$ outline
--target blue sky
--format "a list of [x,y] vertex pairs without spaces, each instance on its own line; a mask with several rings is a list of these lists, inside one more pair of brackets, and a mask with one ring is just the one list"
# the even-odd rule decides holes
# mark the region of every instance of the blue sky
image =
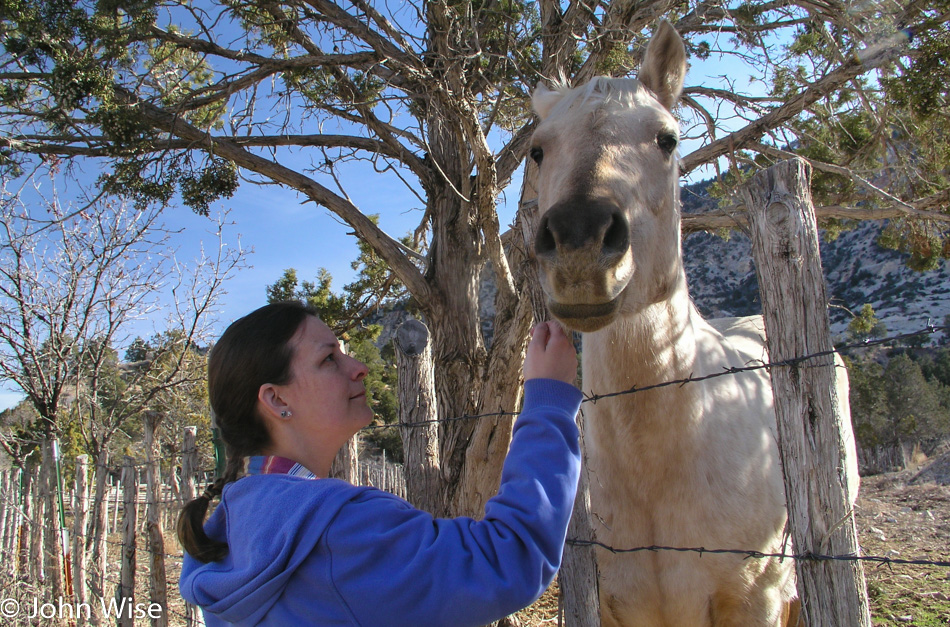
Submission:
[[[355,238],[349,234],[352,230],[328,211],[311,203],[304,204],[296,192],[274,185],[261,186],[243,182],[232,199],[212,205],[212,213],[227,211],[227,220],[234,224],[225,228],[225,241],[250,251],[247,260],[250,265],[226,284],[226,292],[214,325],[221,330],[234,319],[265,303],[265,287],[275,281],[286,268],[295,268],[301,280],[312,280],[322,266],[331,272],[334,289],[339,290],[354,277],[350,264],[358,254]],[[422,215],[420,201],[395,176],[379,176],[366,163],[358,163],[341,170],[341,182],[353,201],[366,214],[380,213],[380,226],[393,237],[401,237],[416,227]],[[195,215],[189,208],[174,206],[164,210],[164,223],[168,228],[183,230],[174,240],[177,258],[184,262],[196,257],[203,243],[206,249],[216,247],[216,220]],[[729,74],[736,80],[749,75],[750,70],[733,60],[713,58],[704,62],[694,62],[686,85],[699,83],[720,86],[718,76]],[[499,209],[502,231],[512,222],[520,187],[521,169],[502,196]],[[0,384],[0,409],[11,407],[22,399],[22,393]],[[147,337],[160,330],[155,326],[163,317],[158,315],[155,323],[144,323],[132,334]],[[290,161],[310,160],[309,152],[290,156]],[[684,155],[699,146],[686,143],[681,151]],[[329,187],[334,183],[320,180]],[[709,176],[708,171],[698,177]]]

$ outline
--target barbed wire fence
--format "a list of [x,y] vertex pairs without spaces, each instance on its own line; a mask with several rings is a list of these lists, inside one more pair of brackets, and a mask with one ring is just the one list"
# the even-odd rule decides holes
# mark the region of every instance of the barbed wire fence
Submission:
[[[0,602],[0,613],[6,624],[20,624],[17,620],[43,608],[59,617],[67,607],[74,613],[88,608],[49,598],[46,589],[41,557],[35,550],[43,544],[32,536],[61,533],[63,529],[41,522],[36,512],[24,507],[26,496],[16,490],[22,478],[5,471],[0,478],[0,555],[4,565],[0,567],[0,595],[7,594]],[[126,503],[134,504],[133,511],[143,503],[139,474],[155,461],[135,462],[127,458],[123,466],[132,470],[134,495],[120,499],[120,486],[111,483],[106,492],[104,545],[135,571],[135,561],[127,558],[138,553],[147,556],[142,562],[150,563],[156,558],[172,562],[179,572],[183,558],[182,552],[156,551],[148,546],[148,518],[125,510]],[[779,559],[825,561],[850,561],[892,565],[950,568],[950,560],[868,555],[829,555],[813,553],[769,553],[738,547],[679,547],[663,546],[615,547],[597,541],[569,538],[566,543],[577,546],[590,546],[617,554],[668,552],[740,556],[746,559]],[[741,366],[723,366],[722,371],[610,392],[585,394],[581,405],[670,386],[682,386],[722,376],[735,376],[748,371],[795,366],[810,367],[809,363],[832,354],[899,343],[950,329],[929,322],[920,330],[887,337],[843,344],[834,349],[774,362],[759,361]],[[118,569],[92,566],[100,604],[88,603],[92,621],[107,622],[102,615],[112,600],[128,595],[130,609],[132,597],[150,599],[148,590],[135,591],[135,573],[116,579],[116,571],[123,573],[121,563]],[[185,496],[180,487],[167,485],[155,491],[152,505],[162,511],[159,526],[163,533],[174,528],[174,520]],[[166,625],[171,617],[183,625],[201,624],[200,614],[185,604],[175,590],[167,597],[158,601]],[[418,428],[433,423],[517,416],[518,412],[504,410],[475,415],[467,415],[403,424],[374,425],[364,428],[364,432],[397,428]],[[405,497],[405,484],[392,479],[392,474],[384,474],[382,481],[362,473],[355,479],[359,483],[387,489]],[[68,500],[71,510],[97,503],[92,495],[75,493]],[[100,468],[115,476],[121,475],[123,467],[98,464]],[[122,542],[110,538],[121,529],[126,530]],[[199,471],[194,475],[208,479],[212,471]],[[196,452],[193,447],[182,451],[183,455]],[[813,367],[835,366],[826,361]],[[87,573],[72,573],[74,577],[87,577]],[[83,541],[73,546],[86,547],[89,542]],[[109,589],[117,591],[111,598],[108,593]],[[33,489],[39,488],[39,482],[33,481]]]

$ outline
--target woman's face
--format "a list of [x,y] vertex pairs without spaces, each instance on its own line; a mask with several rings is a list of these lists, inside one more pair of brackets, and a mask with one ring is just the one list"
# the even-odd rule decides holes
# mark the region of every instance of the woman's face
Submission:
[[368,404],[363,380],[368,372],[367,367],[359,361],[343,353],[340,344],[330,328],[316,317],[308,315],[288,344],[293,351],[290,383],[280,386],[280,394],[292,413],[291,419],[303,430],[303,436],[315,435],[325,443],[338,442],[340,446],[360,429],[371,423],[374,414]]

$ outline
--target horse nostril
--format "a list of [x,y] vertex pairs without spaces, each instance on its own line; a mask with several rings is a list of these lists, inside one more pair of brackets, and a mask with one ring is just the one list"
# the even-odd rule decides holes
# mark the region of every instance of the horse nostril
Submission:
[[549,226],[549,220],[546,215],[541,221],[538,228],[535,245],[536,253],[540,255],[556,251],[556,240]]
[[624,253],[629,246],[629,230],[626,219],[620,212],[614,212],[611,216],[611,222],[606,231],[603,240],[603,251],[608,254],[613,253]]

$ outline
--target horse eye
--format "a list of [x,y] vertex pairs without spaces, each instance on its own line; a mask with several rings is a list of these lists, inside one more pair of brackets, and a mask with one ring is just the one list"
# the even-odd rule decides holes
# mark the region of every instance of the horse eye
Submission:
[[676,135],[672,133],[665,132],[657,135],[656,141],[659,148],[667,154],[671,154],[676,147],[678,142]]
[[529,155],[532,160],[536,162],[536,164],[540,166],[543,160],[543,150],[539,147],[534,147],[529,150]]

